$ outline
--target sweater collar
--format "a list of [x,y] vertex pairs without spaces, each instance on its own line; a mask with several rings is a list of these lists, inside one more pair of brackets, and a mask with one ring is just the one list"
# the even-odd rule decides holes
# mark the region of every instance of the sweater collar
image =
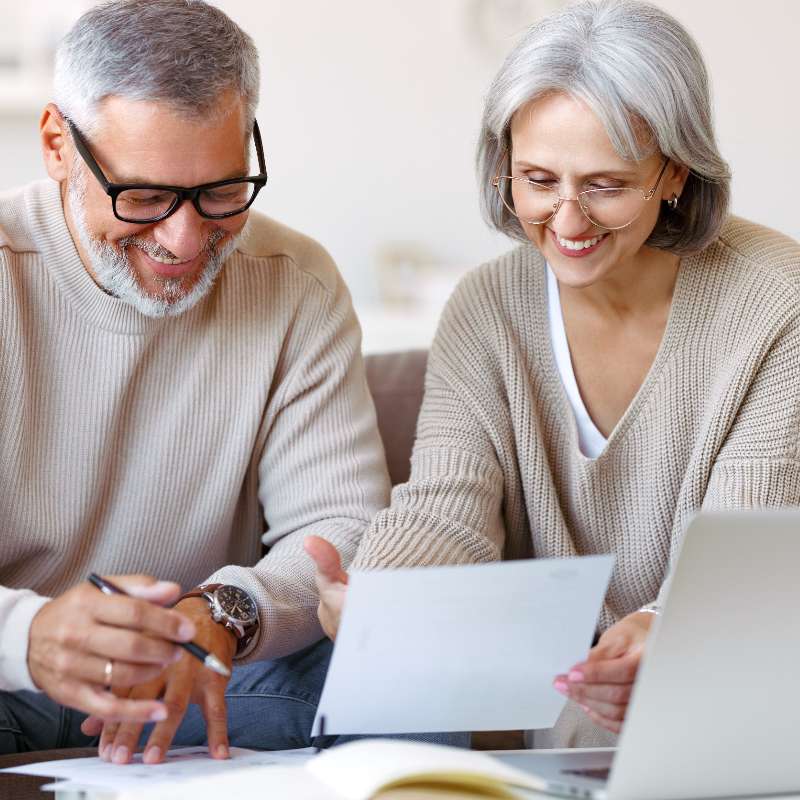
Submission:
[[59,184],[49,179],[31,184],[25,191],[26,212],[32,236],[50,275],[71,304],[90,324],[110,332],[131,335],[140,335],[159,330],[168,320],[161,318],[156,319],[145,316],[133,306],[103,291],[93,280],[82,262],[66,222]]

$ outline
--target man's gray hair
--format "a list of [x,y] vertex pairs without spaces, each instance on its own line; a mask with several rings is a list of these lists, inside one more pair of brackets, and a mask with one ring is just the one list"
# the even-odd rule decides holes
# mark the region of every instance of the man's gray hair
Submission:
[[[647,244],[679,254],[700,251],[717,237],[728,211],[730,192],[730,170],[716,147],[707,73],[698,45],[678,21],[653,5],[635,0],[584,0],[531,26],[508,56],[489,89],[485,104],[477,160],[482,213],[491,226],[514,238],[528,241],[518,219],[507,211],[491,181],[498,171],[508,175],[510,151],[501,165],[502,154],[510,148],[510,122],[516,111],[532,100],[550,93],[565,93],[586,103],[602,122],[616,151],[625,159],[640,160],[658,151],[691,171],[676,210],[662,205],[661,214]],[[642,122],[648,135],[642,137]]]
[[259,70],[257,50],[251,38],[223,12],[201,0],[114,0],[94,7],[81,16],[59,45],[55,58],[54,99],[60,110],[88,133],[96,126],[98,105],[108,96],[118,96],[134,100],[162,102],[180,114],[193,119],[225,112],[214,105],[222,92],[233,90],[243,97],[247,132],[251,130],[259,95]]

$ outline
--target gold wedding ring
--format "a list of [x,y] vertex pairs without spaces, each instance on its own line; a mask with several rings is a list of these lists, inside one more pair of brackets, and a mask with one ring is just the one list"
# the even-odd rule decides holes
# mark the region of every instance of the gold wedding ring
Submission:
[[104,669],[104,685],[107,690],[111,688],[113,672],[113,664],[112,660],[107,660]]

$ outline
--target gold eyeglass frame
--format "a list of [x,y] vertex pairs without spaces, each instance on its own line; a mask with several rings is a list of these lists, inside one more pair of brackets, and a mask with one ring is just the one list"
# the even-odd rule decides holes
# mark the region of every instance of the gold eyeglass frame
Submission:
[[[581,200],[582,196],[589,194],[610,191],[606,188],[584,190],[572,198],[561,196],[556,190],[523,176],[500,175],[499,171],[509,152],[506,147],[498,163],[498,170],[491,183],[497,190],[503,206],[518,219],[530,225],[540,225],[545,224],[554,218],[557,214],[564,202],[577,202],[583,214],[590,223],[606,230],[621,230],[631,225],[640,217],[644,210],[646,202],[650,200],[657,190],[670,159],[666,157],[653,187],[648,191],[641,187],[623,187],[627,190],[635,190],[642,193],[643,202],[639,211],[633,219],[621,226],[611,227],[601,225],[590,217],[584,204]],[[527,184],[533,184],[547,191],[555,193],[557,199],[552,212],[548,217],[540,221],[525,220],[510,208],[504,197],[500,184],[500,180],[523,181]]]

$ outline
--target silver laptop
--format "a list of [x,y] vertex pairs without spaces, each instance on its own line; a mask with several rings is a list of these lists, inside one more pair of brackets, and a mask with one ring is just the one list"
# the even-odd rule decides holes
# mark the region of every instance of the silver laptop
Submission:
[[688,526],[662,614],[654,623],[617,749],[553,753],[531,751],[494,754],[501,760],[544,779],[551,793],[597,800],[668,800],[774,794],[800,792],[800,510],[700,514]]

